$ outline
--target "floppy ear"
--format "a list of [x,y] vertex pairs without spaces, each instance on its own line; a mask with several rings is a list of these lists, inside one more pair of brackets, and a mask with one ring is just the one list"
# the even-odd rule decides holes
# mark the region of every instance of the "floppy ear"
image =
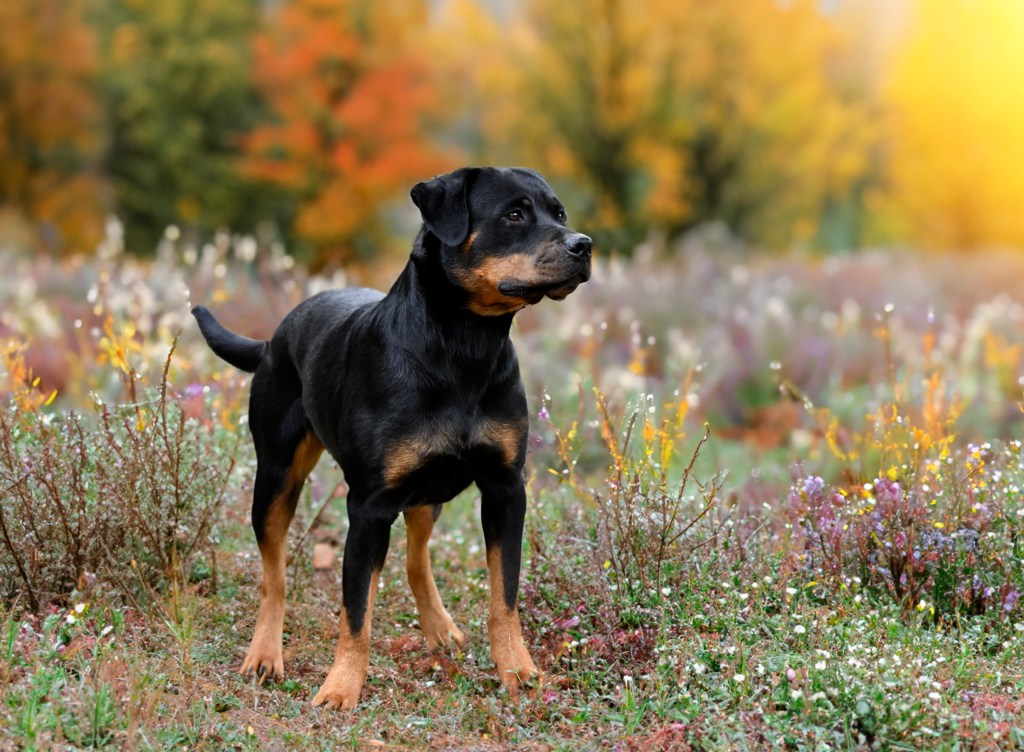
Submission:
[[428,230],[447,246],[456,246],[462,243],[469,234],[469,212],[467,198],[468,183],[478,172],[478,168],[461,168],[453,172],[436,177],[428,181],[418,183],[411,189],[411,198],[421,213],[422,219]]

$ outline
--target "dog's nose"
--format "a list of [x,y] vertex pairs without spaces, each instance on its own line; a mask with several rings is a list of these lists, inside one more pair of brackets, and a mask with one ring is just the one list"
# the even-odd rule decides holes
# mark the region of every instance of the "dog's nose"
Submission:
[[566,251],[573,256],[582,259],[590,258],[592,251],[592,238],[582,234],[577,234],[565,243]]

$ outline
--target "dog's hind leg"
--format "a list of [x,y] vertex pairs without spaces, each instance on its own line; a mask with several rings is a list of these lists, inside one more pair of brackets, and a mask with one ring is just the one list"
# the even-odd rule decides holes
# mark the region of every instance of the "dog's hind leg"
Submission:
[[287,535],[303,484],[322,453],[323,445],[309,427],[299,402],[295,402],[275,426],[268,425],[268,414],[255,415],[256,410],[250,410],[253,433],[257,448],[257,470],[252,511],[252,522],[262,559],[263,579],[260,589],[260,603],[254,635],[241,668],[242,675],[254,672],[262,683],[267,677],[283,678],[283,656],[282,641],[285,604],[285,588]]
[[372,499],[363,504],[358,502],[350,489],[348,505],[350,527],[346,539],[343,564],[343,602],[339,639],[333,664],[323,684],[313,700],[314,706],[325,705],[336,708],[353,708],[358,704],[360,693],[366,678],[369,662],[371,623],[375,598],[390,539],[390,527],[397,515],[379,516],[362,510],[375,508]]
[[448,647],[454,644],[460,647],[465,644],[465,636],[458,628],[444,607],[439,595],[432,572],[429,555],[428,543],[440,506],[420,506],[403,511],[407,529],[407,577],[416,601],[420,622],[430,651]]

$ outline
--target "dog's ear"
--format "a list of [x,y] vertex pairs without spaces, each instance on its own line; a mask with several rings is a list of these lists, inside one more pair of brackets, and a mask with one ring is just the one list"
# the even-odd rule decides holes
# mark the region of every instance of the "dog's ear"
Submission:
[[411,198],[421,213],[422,219],[428,230],[447,246],[457,246],[465,240],[469,233],[469,213],[467,193],[470,184],[479,170],[475,168],[461,168],[452,172],[415,185],[411,191]]

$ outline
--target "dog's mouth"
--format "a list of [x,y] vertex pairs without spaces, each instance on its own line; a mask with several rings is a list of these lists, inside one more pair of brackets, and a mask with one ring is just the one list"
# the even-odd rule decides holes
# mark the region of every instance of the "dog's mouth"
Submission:
[[571,293],[582,283],[586,281],[586,277],[577,274],[567,279],[548,283],[533,283],[515,279],[504,280],[497,285],[499,292],[508,297],[522,298],[529,304],[536,304],[545,297],[558,301],[564,300]]

